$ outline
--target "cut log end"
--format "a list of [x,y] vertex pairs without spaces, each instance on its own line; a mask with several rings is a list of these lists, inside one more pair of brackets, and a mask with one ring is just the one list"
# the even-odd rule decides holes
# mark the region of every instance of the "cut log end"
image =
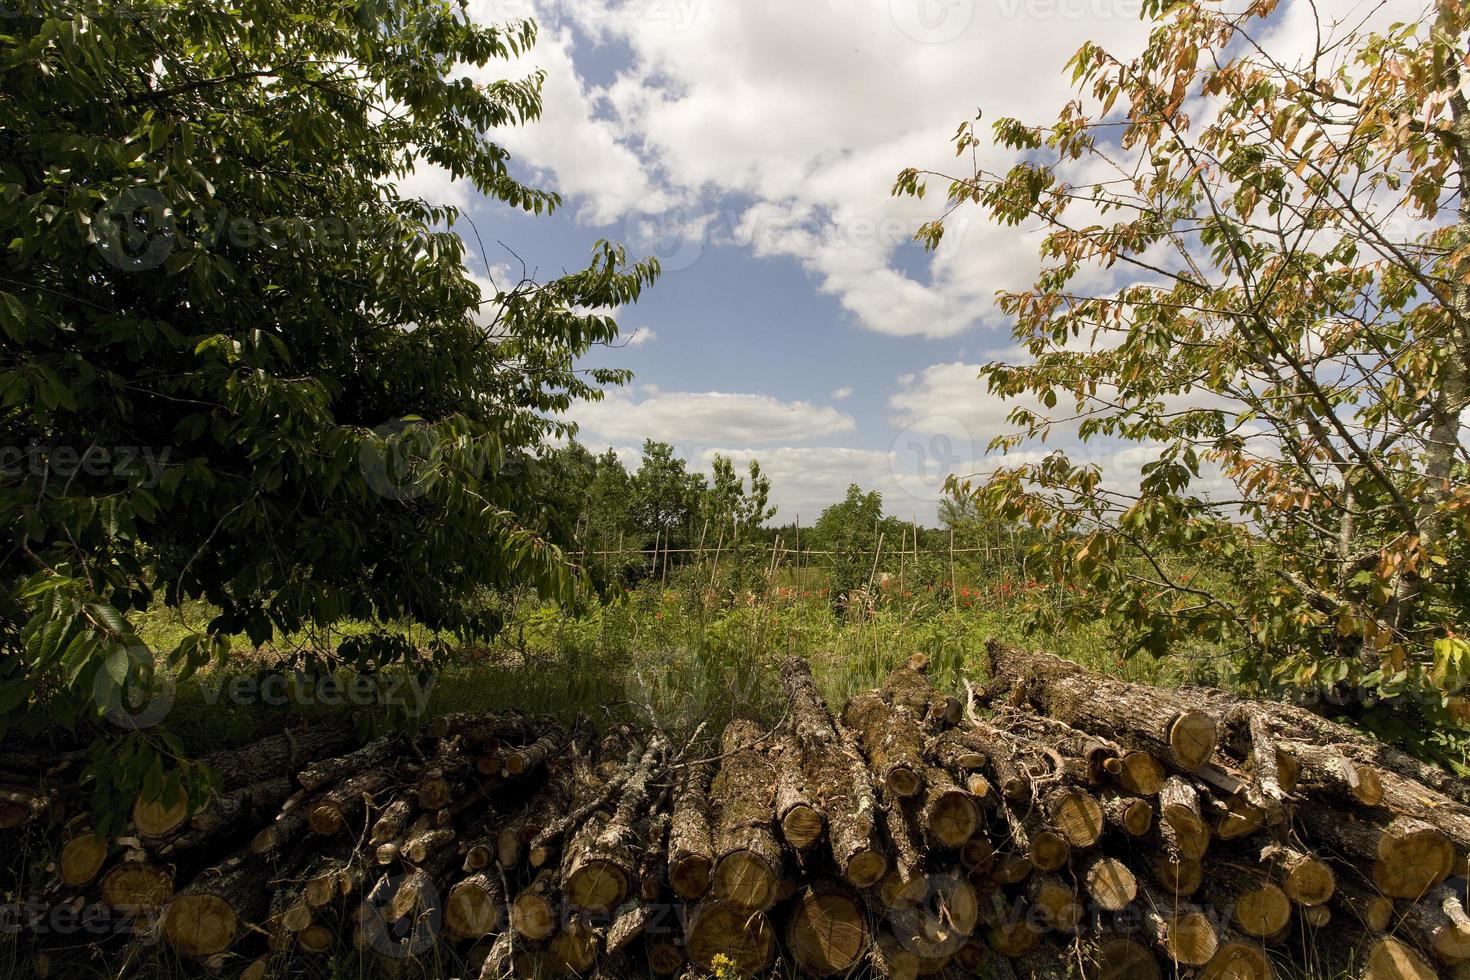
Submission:
[[335,943],[335,935],[330,928],[324,925],[313,923],[296,934],[297,947],[301,952],[312,955],[321,955],[330,951]]
[[705,970],[712,969],[715,956],[722,955],[730,960],[736,970],[743,974],[760,975],[769,967],[775,955],[775,939],[764,914],[717,899],[710,899],[701,903],[691,914],[686,931],[686,950],[691,961]]
[[1165,781],[1166,774],[1162,764],[1150,753],[1139,751],[1131,751],[1121,756],[1118,761],[1118,771],[1115,776],[1116,782],[1126,792],[1146,797],[1156,795]]
[[61,881],[72,888],[89,884],[97,876],[106,860],[108,849],[107,840],[89,833],[72,838],[63,848],[59,860]]
[[951,789],[934,795],[925,808],[924,815],[927,831],[935,843],[944,848],[953,848],[970,839],[978,829],[980,817],[979,810],[970,794],[955,789]]
[[132,862],[119,865],[103,876],[100,886],[102,901],[107,907],[124,914],[155,912],[163,907],[173,893],[173,879],[171,873],[162,867],[140,862]]
[[1071,846],[1061,836],[1050,831],[1039,831],[1031,840],[1027,855],[1035,869],[1045,872],[1057,870],[1067,864],[1071,853]]
[[517,935],[530,942],[538,942],[547,938],[555,932],[557,925],[557,917],[556,910],[546,896],[532,891],[522,891],[513,901],[511,909],[511,925]]
[[1359,980],[1433,980],[1438,976],[1437,972],[1420,954],[1407,944],[1392,937],[1380,937],[1372,942],[1363,956]]
[[1112,857],[1098,857],[1088,864],[1084,876],[1084,882],[1089,896],[1101,909],[1111,912],[1120,911],[1132,903],[1137,895],[1137,882],[1133,873],[1123,861]]
[[1104,826],[1104,813],[1098,801],[1091,793],[1076,787],[1065,787],[1055,791],[1046,798],[1047,811],[1053,827],[1070,845],[1080,848],[1092,847],[1102,835]]
[[566,877],[565,890],[569,901],[574,906],[595,913],[607,913],[621,905],[628,893],[630,885],[624,870],[615,863],[604,860],[589,860],[578,867],[576,871]]
[[906,766],[894,766],[887,773],[884,780],[884,786],[885,792],[893,797],[906,799],[916,796],[922,788],[922,779],[914,770]]
[[1263,882],[1257,887],[1245,891],[1237,896],[1232,909],[1232,918],[1237,928],[1247,936],[1261,938],[1273,936],[1286,929],[1290,922],[1292,911],[1291,901],[1283,890],[1270,882]]
[[776,901],[780,884],[779,872],[764,855],[748,850],[736,850],[722,857],[713,871],[711,882],[711,895],[741,908],[764,911]]
[[160,800],[148,800],[141,794],[136,798],[131,814],[133,827],[141,837],[158,838],[167,836],[183,826],[189,815],[188,801],[182,793],[172,804],[166,804]]
[[680,897],[691,901],[701,898],[709,889],[713,862],[705,855],[689,854],[670,864],[668,872],[670,886]]
[[1219,946],[1219,938],[1215,928],[1203,912],[1193,910],[1165,916],[1168,922],[1168,930],[1164,945],[1172,960],[1190,966],[1204,966],[1215,956]]
[[1293,901],[1307,907],[1319,906],[1330,900],[1336,889],[1336,877],[1330,865],[1314,857],[1304,855],[1299,859],[1289,863],[1282,881],[1282,888]]
[[859,888],[868,888],[882,879],[888,870],[888,860],[881,851],[866,847],[852,855],[847,862],[844,877],[851,884]]
[[1103,942],[1095,952],[1095,980],[1161,980],[1162,974],[1156,957],[1145,947],[1133,939],[1122,937],[1116,937]]
[[182,955],[198,959],[226,951],[234,941],[238,925],[236,911],[230,903],[219,896],[205,893],[180,896],[170,903],[164,915],[162,926],[163,934],[173,949]]
[[782,834],[789,845],[798,850],[803,850],[813,845],[820,839],[825,823],[822,813],[809,806],[800,803],[788,809],[781,819]]
[[343,815],[340,809],[335,803],[328,801],[322,801],[310,810],[308,816],[308,825],[313,833],[322,836],[333,836],[341,831],[345,823]]
[[1221,944],[1217,952],[1199,973],[1199,980],[1271,980],[1277,975],[1270,959],[1259,945],[1235,940],[1229,940]]
[[1378,859],[1372,869],[1373,882],[1383,894],[1390,897],[1417,900],[1445,879],[1454,865],[1454,846],[1442,832],[1417,821],[1393,821],[1384,832],[1379,845]]
[[825,977],[846,973],[858,963],[868,946],[869,936],[863,910],[853,898],[840,889],[821,886],[814,886],[805,890],[797,900],[787,927],[787,949],[796,963],[808,976]]
[[1197,770],[1210,760],[1214,753],[1218,735],[1216,720],[1210,715],[1195,709],[1181,711],[1171,722],[1168,729],[1168,741],[1175,760],[1181,767],[1192,772]]

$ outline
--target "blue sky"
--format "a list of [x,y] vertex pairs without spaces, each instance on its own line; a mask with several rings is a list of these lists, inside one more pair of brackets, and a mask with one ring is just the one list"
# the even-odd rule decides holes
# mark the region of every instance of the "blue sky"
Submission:
[[[528,218],[491,205],[430,169],[404,182],[411,193],[463,205],[473,218],[491,268],[517,265],[502,240],[541,277],[581,267],[599,237],[622,241],[633,255],[657,254],[667,271],[638,304],[617,313],[627,345],[594,352],[588,361],[633,369],[633,384],[573,413],[590,448],[615,447],[632,458],[644,436],[670,442],[699,469],[717,452],[760,460],[772,478],[778,521],[811,521],[852,482],[882,491],[890,514],[931,521],[944,476],[987,469],[979,451],[1001,430],[1010,406],[988,395],[976,375],[980,363],[1008,352],[1010,330],[993,305],[997,289],[1026,287],[1036,268],[1037,231],[989,226],[974,210],[954,217],[942,250],[930,256],[910,242],[915,228],[936,215],[937,200],[892,199],[888,191],[902,166],[958,169],[949,141],[958,125],[983,109],[986,122],[1008,115],[1043,123],[1074,95],[1061,71],[1068,57],[1089,38],[1126,58],[1143,44],[1136,0],[608,0],[471,0],[472,14],[484,22],[531,16],[542,25],[537,48],[516,63],[489,65],[485,79],[545,69],[544,114],[538,123],[492,134],[512,152],[519,175],[563,194],[566,207],[550,218]],[[1136,470],[1138,459],[1115,453],[1106,458],[1118,471]],[[999,169],[1008,158],[981,153],[981,164]]]

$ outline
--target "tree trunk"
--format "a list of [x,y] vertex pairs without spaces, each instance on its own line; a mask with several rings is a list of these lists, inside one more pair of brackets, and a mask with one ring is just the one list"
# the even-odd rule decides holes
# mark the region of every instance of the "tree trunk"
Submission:
[[835,883],[818,881],[812,884],[797,897],[786,924],[786,949],[798,967],[810,976],[825,977],[847,973],[861,960],[869,944],[869,935],[864,911],[859,901],[844,887]]
[[1183,857],[1198,860],[1204,857],[1210,845],[1210,831],[1202,816],[1198,791],[1181,777],[1169,777],[1159,792],[1159,815],[1158,830],[1165,843]]
[[387,788],[393,780],[390,774],[383,770],[368,770],[348,778],[323,794],[310,809],[307,819],[312,832],[325,837],[341,833],[350,821],[356,821],[364,812],[369,798]]
[[763,912],[716,898],[710,897],[699,903],[691,913],[686,927],[685,946],[690,961],[705,970],[712,970],[716,955],[722,955],[731,961],[735,970],[745,975],[763,975],[774,959],[776,943],[774,934]]
[[1386,897],[1418,899],[1447,878],[1454,865],[1454,848],[1446,836],[1425,822],[1407,816],[1385,817],[1352,817],[1314,802],[1301,804],[1297,812],[1313,835],[1360,861],[1369,869],[1372,882]]
[[1100,801],[1106,822],[1127,837],[1138,838],[1145,836],[1153,825],[1153,808],[1147,800],[1109,789],[1104,789]]
[[877,694],[869,693],[850,698],[843,712],[843,725],[854,733],[873,771],[877,783],[888,797],[906,798],[917,795],[922,788],[924,734],[919,723],[906,709],[885,703]]
[[1097,908],[1110,912],[1117,912],[1129,906],[1137,896],[1138,885],[1134,874],[1123,861],[1117,858],[1094,854],[1083,864],[1081,877],[1088,895]]
[[1443,963],[1452,965],[1470,959],[1470,915],[1467,915],[1462,895],[1442,884],[1409,908],[1405,916],[1405,924],[1410,932]]
[[649,782],[661,760],[665,746],[661,739],[654,737],[649,743],[623,783],[622,796],[616,809],[610,813],[596,812],[573,836],[562,865],[563,890],[572,906],[604,915],[621,905],[632,885],[636,867],[634,848],[639,843],[634,824],[644,809],[649,797]]
[[775,772],[757,747],[764,737],[764,731],[752,721],[736,720],[727,725],[722,738],[722,763],[711,790],[718,812],[714,839],[716,859],[711,882],[711,895],[739,907],[762,912],[770,908],[777,899],[782,867],[781,848],[774,835],[772,799]]
[[986,646],[991,678],[1006,680],[1014,690],[1022,691],[1045,713],[1072,726],[1154,754],[1185,771],[1196,771],[1213,757],[1217,736],[1216,717],[1204,709],[1204,702],[1180,693],[1114,680],[1048,654],[1025,654],[991,640]]
[[714,862],[714,853],[708,793],[710,778],[709,765],[695,764],[686,767],[674,793],[669,834],[668,878],[671,888],[682,898],[693,901],[703,896],[708,889]]
[[840,875],[857,888],[866,888],[880,880],[887,869],[887,859],[878,843],[877,828],[878,810],[869,775],[861,758],[828,713],[804,660],[793,656],[783,664],[782,678],[786,691],[791,728],[801,756],[807,786],[829,821],[829,845]]
[[267,869],[262,865],[239,856],[235,856],[201,874],[195,881],[173,898],[165,910],[161,926],[163,936],[178,954],[192,958],[205,958],[228,950],[247,927],[260,921],[267,910],[270,898]]
[[1219,935],[1209,919],[1197,906],[1176,899],[1145,886],[1141,902],[1143,934],[1153,942],[1167,962],[1199,967],[1208,963],[1219,949]]

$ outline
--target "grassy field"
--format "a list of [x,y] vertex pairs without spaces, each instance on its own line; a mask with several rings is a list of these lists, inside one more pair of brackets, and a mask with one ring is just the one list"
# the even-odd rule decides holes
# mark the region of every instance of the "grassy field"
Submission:
[[[1027,634],[1021,607],[1028,583],[997,578],[950,590],[942,584],[876,587],[849,610],[836,609],[820,575],[781,576],[754,589],[711,588],[695,569],[664,582],[651,581],[575,612],[529,598],[508,603],[506,629],[489,647],[457,648],[414,679],[393,668],[381,672],[383,687],[396,686],[404,703],[357,714],[384,725],[414,714],[511,707],[568,716],[582,711],[597,719],[653,720],[675,735],[689,735],[700,722],[716,738],[724,720],[741,714],[773,723],[780,715],[779,664],[790,655],[806,656],[821,687],[833,703],[879,682],[890,669],[918,651],[928,655],[936,684],[959,692],[962,677],[983,678],[981,655],[987,637],[1048,650],[1112,675],[1166,685],[1186,682],[1229,683],[1228,664],[1214,649],[1182,650],[1163,660],[1119,657],[1120,640],[1100,626],[1049,634]],[[220,696],[225,677],[217,669],[178,685],[168,723],[192,750],[239,743],[281,724],[289,714],[329,713],[334,708],[299,690],[284,706]],[[227,669],[232,676],[270,673],[305,649],[328,650],[353,631],[292,638],[280,646],[239,652]],[[148,618],[142,636],[153,649],[166,650],[186,631],[201,629],[211,611],[200,605]],[[420,646],[434,638],[412,625],[396,627]],[[410,681],[428,690],[422,699],[406,685]]]

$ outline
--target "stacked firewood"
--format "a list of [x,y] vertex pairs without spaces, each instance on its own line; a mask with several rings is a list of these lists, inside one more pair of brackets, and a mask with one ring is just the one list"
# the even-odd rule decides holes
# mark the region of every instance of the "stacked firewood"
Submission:
[[952,697],[931,685],[921,656],[831,712],[800,658],[782,666],[786,708],[774,727],[733,720],[715,748],[624,725],[597,733],[588,723],[513,713],[450,714],[420,733],[386,736],[356,747],[343,726],[289,731],[209,759],[222,782],[206,805],[139,800],[128,837],[98,838],[67,785],[72,760],[14,757],[0,801],[0,825],[65,829],[52,900],[105,908],[131,957],[150,944],[255,978],[291,972],[293,960],[352,948],[395,973],[454,957],[483,977],[696,975],[720,967],[751,975],[1198,978],[1346,975],[1381,980],[1467,974],[1470,940],[1465,891],[1470,834],[1470,790],[1462,781],[1300,707],[1252,702],[1214,689],[1163,690],[1090,673],[1065,660],[990,643],[986,681]]

